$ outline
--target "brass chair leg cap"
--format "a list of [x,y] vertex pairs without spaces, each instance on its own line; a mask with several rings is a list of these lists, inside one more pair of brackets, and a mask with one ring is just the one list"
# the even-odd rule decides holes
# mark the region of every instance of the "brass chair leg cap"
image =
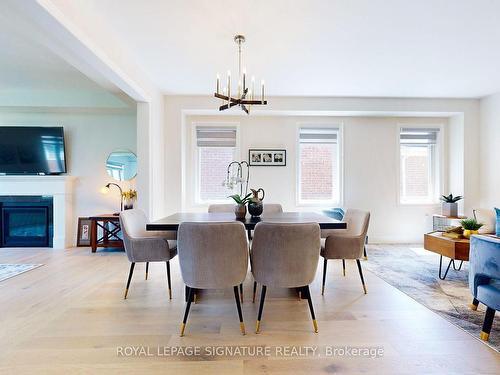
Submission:
[[145,276],[145,280],[148,280],[148,273],[146,272]]
[[484,341],[488,341],[489,339],[489,333],[487,333],[483,331],[481,331],[480,335],[480,339]]
[[367,256],[363,256],[364,261],[365,260],[368,260],[368,257]]
[[318,327],[317,322],[314,318],[313,322],[314,330],[315,333],[318,333]]
[[260,321],[258,320],[257,319],[255,331],[256,334],[260,333]]
[[469,306],[470,310],[475,311],[477,311],[478,307],[478,306],[471,303]]
[[128,288],[127,288],[124,295],[124,299],[127,299],[128,292]]
[[240,322],[240,328],[242,335],[246,335],[246,333],[245,326],[243,322]]
[[187,326],[183,323],[181,323],[181,328],[180,337],[183,337],[184,336],[185,326]]
[[173,290],[169,289],[169,299],[172,299],[172,291]]

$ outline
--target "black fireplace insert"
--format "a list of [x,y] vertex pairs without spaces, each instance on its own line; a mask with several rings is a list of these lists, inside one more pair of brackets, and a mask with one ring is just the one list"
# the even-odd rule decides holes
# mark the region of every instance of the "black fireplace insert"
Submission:
[[52,247],[53,243],[53,198],[50,196],[0,196],[0,247]]

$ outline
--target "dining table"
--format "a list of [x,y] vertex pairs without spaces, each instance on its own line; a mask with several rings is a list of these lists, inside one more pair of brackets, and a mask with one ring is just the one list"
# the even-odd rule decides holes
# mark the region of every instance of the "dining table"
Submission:
[[[297,224],[306,223],[317,223],[321,229],[347,229],[347,223],[340,221],[319,213],[313,212],[285,212],[268,214],[264,214],[258,217],[246,216],[245,219],[236,219],[235,214],[231,212],[218,212],[214,213],[198,212],[179,212],[152,222],[146,224],[146,231],[177,231],[180,225],[184,222],[206,223],[227,222],[238,221],[243,223],[248,233],[249,241],[251,238],[251,233],[259,222],[278,223],[293,223]],[[188,294],[186,286],[186,299]],[[303,294],[301,298],[307,298]],[[240,291],[242,287],[240,284]]]
[[254,230],[256,225],[261,222],[280,223],[318,223],[321,229],[347,229],[346,223],[315,212],[285,212],[268,214],[264,214],[259,217],[252,217],[247,215],[244,219],[236,219],[235,214],[230,212],[219,212],[215,213],[197,212],[179,212],[152,222],[146,224],[146,230],[151,231],[177,231],[181,223],[186,222],[206,223],[239,221],[243,223],[245,227],[248,231]]

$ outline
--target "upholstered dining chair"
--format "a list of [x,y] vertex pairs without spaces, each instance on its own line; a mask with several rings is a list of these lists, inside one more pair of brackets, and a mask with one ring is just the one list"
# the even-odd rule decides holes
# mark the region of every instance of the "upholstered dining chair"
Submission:
[[256,326],[256,333],[259,333],[267,287],[298,288],[307,299],[313,323],[314,331],[318,332],[318,328],[313,307],[309,285],[313,281],[318,264],[320,248],[320,226],[316,223],[308,223],[300,224],[259,222],[255,228],[251,254],[252,273],[256,282],[262,285],[260,303]]
[[187,320],[194,291],[200,289],[220,289],[233,287],[236,304],[239,317],[241,333],[245,335],[245,329],[237,286],[242,284],[246,276],[248,267],[248,243],[243,223],[237,221],[224,223],[181,223],[178,232],[178,245],[179,259],[182,277],[187,287],[188,296],[180,335],[184,335]]
[[208,212],[211,213],[225,213],[234,212],[235,204],[233,203],[234,204],[229,203],[231,204],[210,204],[208,207]]
[[134,270],[135,264],[139,262],[146,262],[146,281],[148,277],[149,262],[166,262],[167,277],[169,294],[169,298],[172,298],[170,267],[169,261],[177,255],[176,242],[176,232],[150,231],[146,231],[147,218],[144,212],[139,209],[131,209],[120,212],[120,221],[126,255],[131,263],[124,297],[126,300]]
[[324,258],[323,268],[322,289],[322,295],[324,294],[328,259],[341,259],[343,263],[344,274],[345,276],[345,259],[352,259],[356,260],[365,295],[367,292],[364,280],[360,259],[363,255],[364,248],[370,219],[370,213],[366,211],[354,209],[347,209],[343,217],[343,221],[347,223],[347,229],[343,230],[330,231],[326,239],[322,240],[321,256]]
[[480,302],[486,305],[486,312],[480,336],[483,341],[488,341],[493,323],[495,312],[500,310],[500,239],[496,237],[481,235],[475,235],[471,237],[469,261],[469,286],[473,296],[473,301],[471,305],[471,310],[476,310]]

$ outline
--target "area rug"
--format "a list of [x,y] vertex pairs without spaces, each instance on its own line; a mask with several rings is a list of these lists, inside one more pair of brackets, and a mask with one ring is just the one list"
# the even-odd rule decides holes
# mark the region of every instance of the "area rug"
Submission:
[[[368,261],[363,262],[363,267],[365,267],[390,284],[425,306],[477,338],[481,330],[485,312],[485,306],[481,304],[476,312],[469,309],[472,298],[468,284],[468,263],[464,262],[461,271],[456,271],[451,267],[445,280],[440,280],[438,276],[439,262],[439,255],[424,250],[421,245],[371,245],[367,247],[368,255]],[[496,316],[487,345],[500,352],[500,316]],[[448,259],[443,257],[443,274],[448,264]]]
[[43,265],[44,264],[0,264],[0,282],[23,273],[34,269],[39,267]]

